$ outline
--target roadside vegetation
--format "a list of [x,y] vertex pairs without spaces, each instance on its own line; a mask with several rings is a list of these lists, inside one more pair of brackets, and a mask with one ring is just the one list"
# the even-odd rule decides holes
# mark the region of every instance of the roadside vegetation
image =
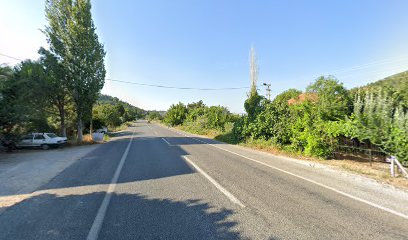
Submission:
[[181,103],[171,105],[162,121],[167,124],[194,133],[206,135],[225,142],[263,148],[272,148],[279,152],[331,160],[336,154],[344,152],[350,149],[369,149],[384,157],[391,155],[396,156],[404,165],[408,165],[408,72],[404,72],[375,83],[359,88],[348,90],[333,76],[319,77],[304,90],[290,89],[278,95],[270,101],[257,93],[257,70],[256,63],[253,59],[251,63],[251,78],[252,86],[244,105],[246,114],[240,116],[230,113],[227,108],[220,106],[206,106],[202,101],[185,105]]
[[163,115],[166,113],[162,112],[162,113],[158,111],[151,111],[146,115],[146,119],[148,122],[157,121],[162,121],[163,119]]

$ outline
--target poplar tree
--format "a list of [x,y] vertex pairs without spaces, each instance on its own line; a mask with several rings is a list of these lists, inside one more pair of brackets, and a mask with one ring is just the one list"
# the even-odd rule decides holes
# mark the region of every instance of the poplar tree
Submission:
[[99,42],[95,27],[92,18],[90,0],[47,0],[45,12],[49,25],[45,28],[44,32],[50,45],[50,52],[54,54],[63,67],[65,72],[65,79],[67,88],[72,96],[75,106],[77,121],[77,137],[78,143],[82,141],[83,124],[85,119],[90,117],[93,105],[96,101],[103,86],[106,72],[104,62],[105,53],[103,45]]
[[262,97],[258,94],[257,90],[258,72],[259,71],[256,57],[254,47],[252,47],[250,51],[250,57],[249,55],[250,65],[250,76],[251,86],[250,91],[248,94],[248,99],[244,102],[244,107],[248,115],[250,121],[252,121],[255,119],[256,115],[260,110],[260,103],[262,99]]

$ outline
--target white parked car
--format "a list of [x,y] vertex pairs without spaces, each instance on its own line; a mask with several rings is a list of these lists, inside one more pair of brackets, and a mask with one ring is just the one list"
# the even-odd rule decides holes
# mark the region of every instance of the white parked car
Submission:
[[56,147],[61,146],[67,143],[67,138],[65,137],[58,137],[56,134],[52,133],[32,133],[23,137],[21,141],[16,145],[18,148],[27,147],[40,147],[45,150],[50,148],[51,147]]

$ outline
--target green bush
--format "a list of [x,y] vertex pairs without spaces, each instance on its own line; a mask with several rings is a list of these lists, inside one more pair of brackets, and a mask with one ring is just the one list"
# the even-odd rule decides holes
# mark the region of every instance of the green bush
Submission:
[[174,104],[172,105],[171,106],[167,112],[163,120],[165,123],[171,126],[174,126],[182,124],[186,118],[187,114],[187,108],[183,103],[179,103],[175,105]]
[[156,111],[152,111],[150,112],[149,112],[146,118],[149,122],[152,121],[156,120],[159,121],[163,119],[162,115],[158,112]]

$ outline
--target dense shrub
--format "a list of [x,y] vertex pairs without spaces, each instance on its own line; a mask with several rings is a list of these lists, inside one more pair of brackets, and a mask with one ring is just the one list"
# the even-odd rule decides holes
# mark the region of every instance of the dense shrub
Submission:
[[162,120],[163,118],[163,117],[159,112],[155,111],[150,111],[147,116],[148,117],[146,117],[149,122],[155,120]]
[[166,113],[164,120],[165,123],[170,125],[173,126],[182,124],[186,118],[187,114],[187,108],[183,103],[179,103],[175,105],[173,104]]

